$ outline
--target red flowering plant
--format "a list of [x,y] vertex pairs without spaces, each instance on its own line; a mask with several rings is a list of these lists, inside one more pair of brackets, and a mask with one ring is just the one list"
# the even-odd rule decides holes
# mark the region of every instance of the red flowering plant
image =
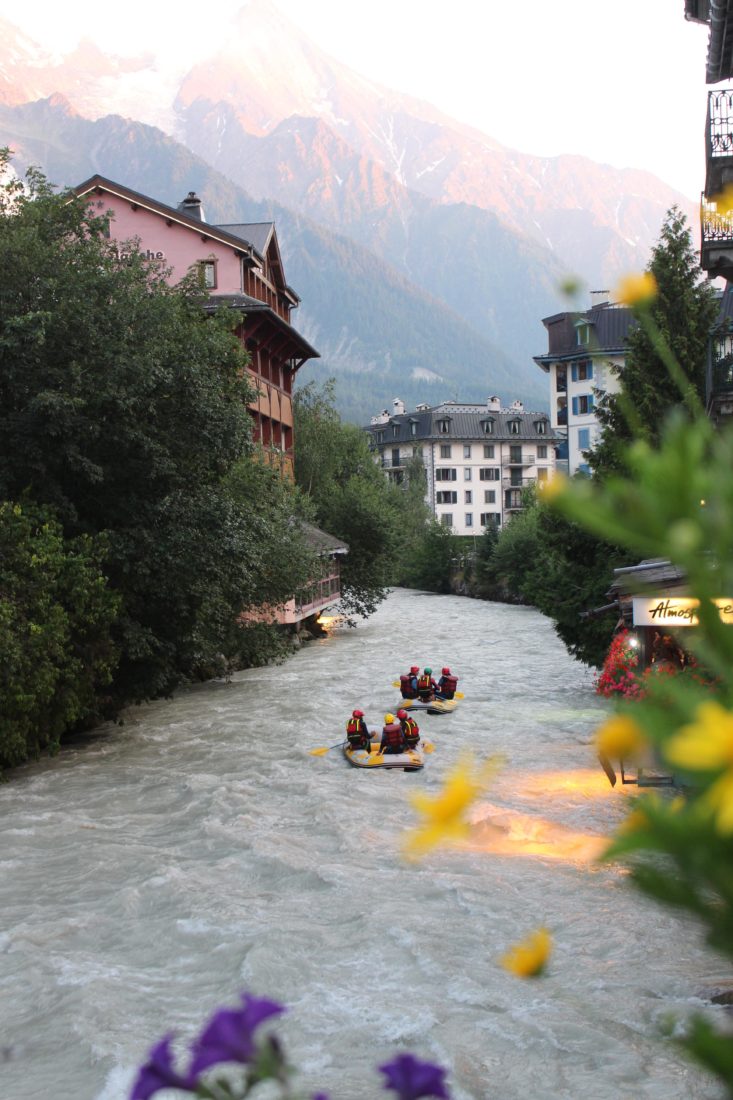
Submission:
[[596,680],[596,692],[605,697],[621,696],[627,698],[638,698],[641,693],[641,684],[638,671],[639,657],[638,650],[631,643],[630,632],[624,628],[614,636],[600,674]]

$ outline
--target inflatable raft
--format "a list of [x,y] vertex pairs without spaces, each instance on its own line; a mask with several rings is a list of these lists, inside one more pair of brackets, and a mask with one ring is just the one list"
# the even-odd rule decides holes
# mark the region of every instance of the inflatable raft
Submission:
[[421,769],[424,765],[423,753],[417,749],[398,754],[378,754],[379,742],[372,742],[372,750],[369,754],[364,750],[355,750],[345,741],[342,747],[343,754],[351,765],[355,767],[376,770],[384,768],[400,768],[406,771],[415,771]]
[[442,714],[452,712],[458,704],[458,699],[444,700],[434,699],[427,702],[417,699],[401,699],[397,705],[397,709],[414,710],[424,710],[430,713]]

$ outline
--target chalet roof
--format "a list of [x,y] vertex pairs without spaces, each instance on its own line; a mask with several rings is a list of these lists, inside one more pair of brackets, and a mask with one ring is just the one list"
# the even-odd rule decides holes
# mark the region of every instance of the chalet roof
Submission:
[[248,316],[259,314],[267,318],[274,327],[280,330],[283,336],[289,343],[288,358],[299,358],[303,361],[312,358],[320,358],[320,353],[308,343],[296,329],[286,321],[281,318],[279,314],[266,303],[247,294],[241,293],[234,295],[225,295],[219,294],[210,296],[205,302],[203,307],[205,312],[212,313],[219,308],[226,307],[240,311]]
[[616,598],[637,593],[643,588],[678,588],[686,582],[686,574],[667,559],[646,559],[635,565],[614,569],[614,580],[608,591],[608,596]]
[[348,554],[348,544],[313,525],[300,519],[299,525],[309,546],[319,554]]
[[[417,440],[447,442],[453,441],[510,442],[516,443],[526,441],[554,443],[559,437],[554,435],[546,413],[510,409],[492,410],[487,407],[470,406],[468,411],[457,405],[446,404],[423,411],[415,411],[391,416],[388,422],[371,424],[364,429],[374,436],[376,432],[385,431],[384,445]],[[489,419],[494,421],[493,431],[487,435],[483,425]],[[545,432],[540,436],[534,426],[539,420],[545,423]],[[519,420],[520,424],[519,433],[512,432],[509,426],[510,422]],[[441,431],[439,424],[447,421],[448,432]],[[415,424],[414,435],[411,429]]]
[[274,231],[274,222],[260,222],[258,223],[244,223],[218,224],[216,228],[221,229],[249,243],[264,257]]

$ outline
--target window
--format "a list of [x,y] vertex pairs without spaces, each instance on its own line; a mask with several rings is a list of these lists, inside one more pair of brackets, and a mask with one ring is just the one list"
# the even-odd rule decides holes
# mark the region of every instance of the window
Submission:
[[440,434],[448,434],[450,426],[450,421],[446,419],[438,421],[438,427]]
[[483,450],[483,455],[485,459],[493,459],[495,454],[495,447],[492,443],[492,445],[484,445]]
[[548,480],[548,468],[539,468],[537,471],[537,482],[544,482]]
[[593,365],[591,360],[576,363],[571,365],[571,377],[572,381],[581,381],[588,380],[593,378]]
[[500,478],[500,473],[499,468],[481,467],[479,473],[479,479],[483,481],[498,481]]
[[509,462],[513,464],[522,464],[522,449],[521,445],[510,445],[510,453]]
[[521,421],[516,419],[509,421],[509,429],[511,434],[520,434]]
[[495,420],[492,418],[488,418],[481,421],[481,425],[485,434],[493,434],[494,430]]
[[415,437],[417,432],[417,423],[414,421],[410,421],[410,432],[412,437]]
[[537,447],[537,459],[546,459],[548,456],[548,448],[546,444],[539,444]]
[[574,415],[585,415],[594,412],[594,403],[593,394],[581,395],[572,398],[572,411]]
[[484,502],[488,504],[489,503],[496,503],[496,490],[484,490]]
[[413,457],[418,457],[423,458],[423,451],[422,446],[418,445],[418,446],[413,447]]
[[492,525],[498,527],[499,525],[499,513],[494,512],[480,513],[480,525],[484,527]]
[[465,527],[473,527],[473,517],[472,513],[465,513]]
[[464,467],[464,481],[472,481],[472,467]]
[[457,492],[453,491],[438,491],[436,494],[436,504],[453,504],[457,503]]
[[547,424],[547,420],[542,420],[535,422],[535,428],[538,435],[542,435],[546,434]]
[[590,338],[590,325],[586,323],[577,326],[577,345],[588,345]]
[[451,444],[440,444],[440,458],[451,458]]
[[399,436],[399,425],[395,424],[394,424],[392,428],[393,439],[397,439]]
[[464,459],[471,459],[471,444],[464,444],[463,449],[463,455]]
[[208,289],[212,289],[217,287],[217,277],[216,260],[199,261],[199,268],[202,275],[204,286]]
[[508,489],[506,492],[505,507],[508,509],[520,509],[522,505],[521,500],[521,490],[517,489]]
[[590,448],[590,429],[585,428],[583,429],[579,429],[578,434],[578,447],[582,452]]
[[392,460],[392,466],[397,467],[401,465],[400,458],[400,452],[399,448],[393,448],[391,452]]
[[472,504],[472,490],[464,490],[464,504]]
[[452,514],[448,513],[445,513],[440,516],[440,524],[444,526],[451,527],[453,521]]
[[435,477],[436,481],[457,481],[457,473],[455,468],[437,468],[435,472]]

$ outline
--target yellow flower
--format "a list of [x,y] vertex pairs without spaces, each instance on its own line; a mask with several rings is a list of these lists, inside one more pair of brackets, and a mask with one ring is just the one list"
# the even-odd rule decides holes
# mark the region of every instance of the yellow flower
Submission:
[[620,280],[614,294],[614,298],[621,304],[629,306],[648,305],[653,301],[659,291],[654,275],[650,272],[644,272],[635,274],[629,274]]
[[569,479],[562,473],[557,472],[551,477],[544,481],[536,483],[543,501],[550,502],[555,499],[565,490]]
[[640,726],[631,718],[625,715],[616,715],[607,720],[596,732],[596,747],[600,754],[613,759],[633,759],[639,755],[645,744],[644,734]]
[[473,802],[486,788],[497,769],[498,759],[492,758],[477,769],[471,756],[464,756],[449,775],[442,790],[434,799],[419,791],[411,796],[412,803],[424,819],[422,823],[407,833],[404,844],[406,853],[415,856],[422,854],[441,843],[451,843],[467,835],[470,824],[465,814]]
[[675,736],[671,738],[665,749],[665,755],[670,762],[688,770],[697,771],[704,771],[722,768],[733,768],[733,714],[714,701],[701,703],[696,712],[696,721],[681,728]]
[[539,976],[544,972],[552,950],[552,938],[547,928],[541,927],[534,932],[523,941],[513,946],[509,950],[500,960],[501,964],[505,969],[519,977],[526,978]]

